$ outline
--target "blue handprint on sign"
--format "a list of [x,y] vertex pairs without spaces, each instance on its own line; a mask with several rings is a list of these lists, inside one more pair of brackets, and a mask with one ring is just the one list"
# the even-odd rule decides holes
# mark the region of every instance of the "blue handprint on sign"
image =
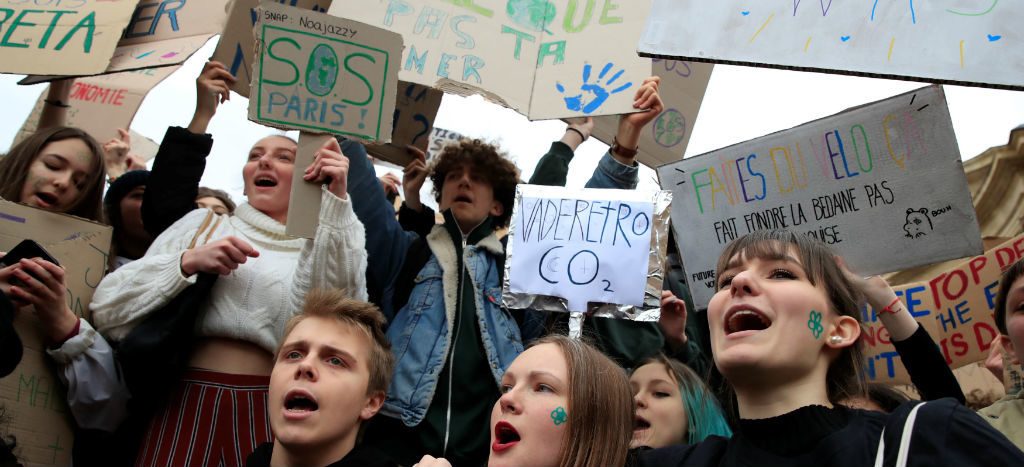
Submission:
[[[625,70],[620,70],[605,81],[606,77],[614,65],[609,62],[603,68],[594,83],[590,82],[592,68],[591,64],[585,64],[582,73],[583,83],[578,94],[563,97],[568,110],[589,114],[600,108],[609,97],[630,88],[633,83],[628,82],[610,91],[607,90],[622,76]],[[556,88],[561,94],[566,94],[566,88],[560,83],[556,82]]]

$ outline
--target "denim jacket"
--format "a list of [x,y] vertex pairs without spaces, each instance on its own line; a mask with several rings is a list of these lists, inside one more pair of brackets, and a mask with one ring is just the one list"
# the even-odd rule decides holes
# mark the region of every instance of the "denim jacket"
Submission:
[[[417,252],[412,248],[418,235],[404,230],[395,218],[393,206],[387,201],[364,146],[344,140],[343,151],[350,161],[348,188],[355,212],[364,225],[368,234],[366,240],[368,254],[367,283],[372,301],[379,305],[389,321],[388,333],[396,359],[396,368],[382,413],[400,419],[408,426],[417,425],[425,416],[452,340],[450,334],[458,291],[444,291],[444,283],[457,284],[457,271],[451,271],[449,280],[444,277],[444,266],[457,264],[450,238],[444,229],[433,225],[433,214],[424,216],[431,256],[420,270],[406,306],[399,313],[392,301],[396,281],[404,263]],[[500,274],[494,256],[505,253],[494,235],[466,249],[464,262],[470,270],[476,292],[476,307],[488,360],[497,385],[504,371],[523,348],[522,334],[508,311],[500,310],[501,294]],[[587,188],[636,188],[639,168],[621,164],[605,153],[587,184]],[[573,151],[563,143],[555,142],[539,163],[531,184],[564,185]],[[413,333],[421,323],[424,327],[413,342]],[[532,321],[523,328],[537,328]],[[438,297],[446,297],[443,304]]]
[[[416,426],[423,420],[434,396],[440,374],[452,345],[451,333],[460,294],[458,262],[455,246],[448,230],[439,225],[434,227],[426,239],[432,254],[430,258],[414,279],[414,285],[405,307],[394,317],[387,332],[396,360],[394,375],[382,412],[386,415],[401,419],[406,426]],[[496,386],[500,384],[504,371],[523,350],[523,343],[518,324],[509,312],[501,307],[501,283],[496,256],[504,256],[504,248],[494,233],[475,244],[465,246],[463,262],[471,279],[469,284],[474,290],[475,306],[481,334],[481,338]]]

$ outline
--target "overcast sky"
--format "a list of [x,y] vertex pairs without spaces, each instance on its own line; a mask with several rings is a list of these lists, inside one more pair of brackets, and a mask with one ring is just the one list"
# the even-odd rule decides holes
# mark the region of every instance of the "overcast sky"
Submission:
[[[921,83],[720,65],[714,71],[685,155],[696,155],[788,128],[853,107],[921,87]],[[445,95],[434,126],[498,142],[514,159],[528,179],[537,161],[564,132],[565,125],[558,121],[531,122],[515,112],[489,103],[478,97],[468,98]],[[966,160],[993,146],[1006,144],[1010,130],[1024,123],[1024,92],[945,86],[946,93],[962,157]],[[261,137],[279,131],[247,121],[247,100],[234,94],[231,101],[222,106],[210,127],[215,142],[203,183],[241,196],[241,170],[248,148]],[[169,125],[187,126],[194,109],[195,79],[214,46],[213,41],[196,54],[178,71],[154,89],[145,100],[132,125],[133,129],[159,142]],[[5,110],[0,116],[0,152],[5,152],[45,85],[18,86],[19,75],[0,75],[0,91]],[[607,146],[593,139],[580,147],[570,168],[569,187],[583,187]],[[654,170],[644,169],[641,173],[641,188],[656,188]]]

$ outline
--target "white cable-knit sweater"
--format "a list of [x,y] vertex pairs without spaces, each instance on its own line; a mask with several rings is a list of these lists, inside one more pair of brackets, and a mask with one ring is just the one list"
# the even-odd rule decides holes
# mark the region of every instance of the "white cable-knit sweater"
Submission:
[[[354,299],[367,300],[365,274],[367,257],[363,224],[357,219],[348,200],[341,200],[324,188],[320,213],[320,223],[313,240],[285,236],[285,226],[247,204],[239,205],[233,217],[225,216],[210,238],[210,242],[229,236],[236,236],[250,243],[259,253],[230,274],[218,278],[197,325],[197,336],[234,338],[254,343],[272,353],[276,350],[287,320],[298,313],[309,289],[330,287],[344,289]],[[118,341],[150,313],[160,308],[195,281],[195,276],[185,277],[181,274],[179,260],[206,217],[207,209],[197,209],[176,222],[157,238],[143,257],[118,269],[104,278],[96,290],[90,305],[96,329],[111,340]],[[196,243],[201,245],[206,236],[205,232]]]

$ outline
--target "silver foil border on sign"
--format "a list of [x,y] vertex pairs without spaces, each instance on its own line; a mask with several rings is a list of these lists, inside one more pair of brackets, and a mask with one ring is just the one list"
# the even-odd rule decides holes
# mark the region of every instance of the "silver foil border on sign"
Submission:
[[[665,274],[665,265],[672,196],[671,191],[661,190],[651,192],[651,200],[654,206],[652,213],[652,225],[647,276],[643,305],[639,306],[592,302],[588,303],[586,315],[590,316],[642,322],[655,322],[659,320],[661,296]],[[569,313],[567,300],[559,297],[525,293],[513,293],[510,289],[510,272],[511,259],[514,254],[514,228],[509,228],[502,288],[502,303],[505,308]],[[521,206],[523,196],[521,188],[517,186],[515,198],[515,206]],[[521,210],[515,210],[509,224],[513,227],[522,214]]]

